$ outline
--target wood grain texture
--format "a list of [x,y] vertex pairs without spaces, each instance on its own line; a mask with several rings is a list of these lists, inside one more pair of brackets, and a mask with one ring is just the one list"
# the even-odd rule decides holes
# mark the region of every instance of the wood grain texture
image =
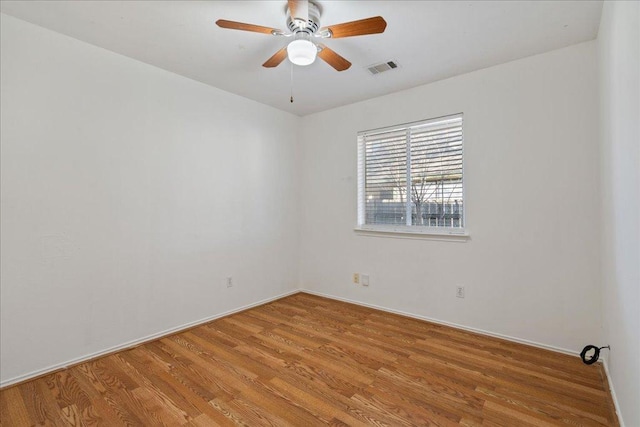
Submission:
[[240,22],[220,19],[215,22],[219,27],[227,29],[232,29],[244,31],[254,32],[271,35],[275,31],[279,31],[270,27],[266,27],[258,25]]
[[286,47],[284,47],[279,50],[263,64],[263,67],[270,68],[277,67],[287,56],[287,51]]
[[326,27],[320,28],[320,32],[329,30],[332,38],[340,38],[381,33],[385,31],[387,24],[385,20],[380,16],[377,16],[364,19],[337,24]]
[[618,426],[601,364],[583,365],[579,358],[315,296],[299,293],[165,338],[47,375],[0,391],[0,422],[1,426],[60,425],[224,426],[229,425],[264,426],[310,426],[314,425],[435,426]]
[[352,64],[342,56],[338,54],[334,51],[323,44],[318,44],[321,46],[321,50],[318,53],[318,57],[319,57],[326,62],[336,70],[339,71],[343,71],[349,68]]

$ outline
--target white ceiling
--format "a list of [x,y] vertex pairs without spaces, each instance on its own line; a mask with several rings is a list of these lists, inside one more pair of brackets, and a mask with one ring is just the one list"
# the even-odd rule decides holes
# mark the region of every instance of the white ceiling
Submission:
[[[603,1],[319,1],[322,11],[321,26],[381,15],[389,23],[384,34],[328,40],[324,43],[353,63],[348,71],[337,72],[320,60],[307,67],[295,67],[293,77],[294,104],[289,103],[291,66],[288,60],[272,70],[260,65],[287,42],[286,38],[219,28],[213,23],[219,18],[285,29],[285,1],[0,1],[2,12],[144,62],[301,116],[427,83],[596,38]],[[393,59],[401,65],[398,69],[374,76],[368,73],[366,66]]]

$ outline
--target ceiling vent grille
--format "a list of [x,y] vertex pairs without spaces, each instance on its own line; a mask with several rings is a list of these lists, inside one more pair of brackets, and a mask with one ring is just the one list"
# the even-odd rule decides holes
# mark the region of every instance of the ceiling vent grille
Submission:
[[387,61],[389,62],[385,62],[373,65],[368,67],[368,71],[373,75],[379,74],[383,72],[384,72],[398,68],[398,63],[395,61]]

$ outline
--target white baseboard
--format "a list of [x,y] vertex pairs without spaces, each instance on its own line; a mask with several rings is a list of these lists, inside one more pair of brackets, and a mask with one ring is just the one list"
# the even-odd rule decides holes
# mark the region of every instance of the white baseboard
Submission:
[[602,359],[602,363],[604,366],[605,373],[607,378],[607,382],[610,390],[616,413],[620,427],[625,427],[625,424],[622,415],[617,397],[609,370],[607,358],[603,357]]
[[569,355],[578,357],[580,352],[524,339],[484,330],[424,316],[398,310],[388,308],[332,295],[305,289],[301,289],[300,292],[307,293],[327,298],[341,301],[375,309],[408,317],[426,321],[459,329],[484,335],[503,339],[514,342],[528,345]]
[[0,382],[0,388],[4,388],[12,385],[56,371],[113,353],[135,347],[147,342],[155,340],[217,319],[280,299],[293,294],[300,293],[299,288],[291,291],[228,311],[162,331],[147,336],[76,358],[60,363],[14,377]]

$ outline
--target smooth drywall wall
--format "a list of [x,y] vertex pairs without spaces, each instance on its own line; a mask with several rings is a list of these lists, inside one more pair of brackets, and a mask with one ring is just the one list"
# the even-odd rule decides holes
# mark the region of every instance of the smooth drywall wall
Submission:
[[[576,352],[588,343],[600,342],[600,304],[599,231],[601,227],[598,158],[597,56],[595,42],[589,42],[302,118],[301,163],[302,222],[301,227],[301,284],[304,289],[529,341]],[[464,113],[464,138],[467,227],[471,237],[467,242],[365,236],[354,232],[356,221],[356,132],[456,113]],[[352,284],[352,274],[370,274],[370,287]],[[466,298],[456,298],[456,285],[466,286]]]
[[627,426],[640,426],[640,175],[640,2],[604,2],[600,31],[598,36],[601,108],[603,220],[604,227],[602,251],[603,267],[603,318],[604,334],[602,344],[611,344],[611,351],[606,353],[611,382],[620,408],[619,416]]
[[[1,378],[4,383],[74,359],[285,293],[297,288],[297,117],[4,15],[2,15],[1,32]],[[233,288],[227,288],[225,276],[233,276]]]

